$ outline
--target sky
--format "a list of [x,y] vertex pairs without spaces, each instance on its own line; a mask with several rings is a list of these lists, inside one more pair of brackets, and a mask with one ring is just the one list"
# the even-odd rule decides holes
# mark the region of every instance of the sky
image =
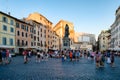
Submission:
[[20,19],[24,17],[28,17],[29,14],[34,12],[38,12],[44,16],[54,24],[52,25],[56,25],[61,19],[66,20],[73,23],[74,25],[74,30],[77,32],[83,32],[93,34],[95,34],[96,38],[97,38],[101,31],[102,30],[110,29],[110,27],[113,23],[115,19],[115,13],[116,9],[120,6],[120,0],[0,0],[0,11],[7,13],[9,12],[12,14],[10,15]]

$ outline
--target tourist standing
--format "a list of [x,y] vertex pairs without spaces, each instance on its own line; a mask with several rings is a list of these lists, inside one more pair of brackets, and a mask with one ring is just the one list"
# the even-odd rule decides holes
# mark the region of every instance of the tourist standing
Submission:
[[70,61],[72,61],[73,55],[71,51],[69,53]]
[[5,64],[6,64],[6,50],[4,48],[1,53],[2,53],[2,63]]
[[37,58],[36,62],[40,62],[40,56],[41,58],[40,53],[38,50],[37,54],[36,58],[37,56]]
[[96,63],[96,64],[97,69],[100,65],[100,63],[99,54],[97,50],[95,59]]
[[111,62],[110,55],[110,51],[107,51],[107,56],[106,54],[107,58],[107,63],[110,64]]
[[24,60],[24,64],[27,63],[28,59],[27,61],[27,51],[25,49],[23,52]]
[[76,53],[77,57],[77,61],[79,61],[80,55],[80,53],[78,49]]
[[100,66],[103,67],[104,67],[105,57],[105,55],[103,51],[102,54],[100,56]]
[[62,56],[62,63],[64,60],[64,52],[63,50],[61,54]]
[[6,62],[8,65],[9,61],[9,55],[10,53],[8,49],[6,49]]
[[110,57],[111,61],[111,67],[114,67],[114,59],[115,61],[114,57],[114,53],[112,52]]
[[2,50],[0,48],[0,64],[2,64]]

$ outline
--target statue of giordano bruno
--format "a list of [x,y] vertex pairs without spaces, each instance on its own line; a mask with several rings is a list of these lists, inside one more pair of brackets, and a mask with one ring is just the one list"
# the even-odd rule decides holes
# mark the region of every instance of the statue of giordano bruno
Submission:
[[69,27],[66,23],[65,30],[65,37],[69,37]]

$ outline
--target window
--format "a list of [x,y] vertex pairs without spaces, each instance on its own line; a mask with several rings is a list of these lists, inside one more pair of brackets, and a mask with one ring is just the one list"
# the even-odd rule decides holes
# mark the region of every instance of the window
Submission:
[[27,47],[28,43],[26,40],[26,45]]
[[31,46],[33,46],[33,42],[31,42]]
[[34,46],[36,46],[36,42],[34,42]]
[[24,25],[24,30],[27,31],[26,25]]
[[34,40],[36,41],[36,36],[34,36]]
[[36,34],[36,30],[34,30],[34,34]]
[[5,25],[3,25],[3,30],[6,31],[7,31],[7,26]]
[[26,32],[26,36],[27,38],[27,34]]
[[48,44],[49,46],[49,42],[48,40]]
[[103,36],[103,41],[105,39]]
[[37,38],[39,42],[39,37],[37,37]]
[[44,47],[46,47],[46,42],[44,42]]
[[43,47],[42,40],[41,42],[41,47]]
[[14,21],[12,20],[10,20],[10,24],[13,25],[14,25]]
[[42,33],[42,28],[41,31]]
[[33,34],[31,34],[31,38],[33,38]]
[[42,38],[42,33],[41,36]]
[[38,34],[39,36],[39,32],[38,30]]
[[24,25],[22,23],[21,28],[22,29],[24,29]]
[[40,46],[40,43],[37,43],[37,46]]
[[22,46],[24,46],[24,40],[22,40]]
[[3,45],[7,45],[7,40],[4,36],[2,39],[2,41]]
[[26,26],[26,30],[28,33],[28,26]]
[[13,45],[13,39],[10,39],[10,45]]
[[22,37],[24,37],[24,33],[22,31]]
[[3,16],[2,21],[8,23],[8,20],[5,16],[4,18]]
[[19,28],[19,23],[16,23],[16,27]]
[[10,28],[10,31],[13,32],[14,32],[14,28]]
[[46,33],[46,30],[44,30],[44,33]]
[[20,32],[18,30],[17,33],[18,37],[20,34]]
[[20,40],[18,38],[17,43],[17,45],[20,46]]

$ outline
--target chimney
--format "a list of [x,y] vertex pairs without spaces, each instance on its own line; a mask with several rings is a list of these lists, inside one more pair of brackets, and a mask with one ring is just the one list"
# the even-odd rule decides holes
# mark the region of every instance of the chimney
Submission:
[[8,12],[8,15],[10,15],[10,12]]

